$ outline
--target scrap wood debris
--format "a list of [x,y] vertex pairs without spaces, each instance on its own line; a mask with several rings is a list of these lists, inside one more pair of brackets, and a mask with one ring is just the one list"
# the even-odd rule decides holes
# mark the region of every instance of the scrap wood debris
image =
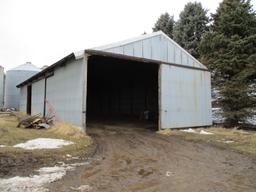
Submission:
[[39,114],[38,114],[31,116],[27,116],[19,118],[19,122],[17,126],[18,127],[30,128],[39,129],[43,128],[48,129],[53,121],[54,116],[48,117],[44,116],[46,117],[41,116],[40,112]]
[[0,108],[0,115],[3,116],[9,115],[7,116],[12,115],[16,116],[15,115],[14,113],[16,112],[16,109],[14,108]]

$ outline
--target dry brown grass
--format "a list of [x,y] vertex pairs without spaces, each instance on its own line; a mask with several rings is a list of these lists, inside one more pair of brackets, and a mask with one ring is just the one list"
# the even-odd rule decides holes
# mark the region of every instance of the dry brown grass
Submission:
[[168,136],[175,135],[176,131],[175,133],[175,130],[169,129],[165,129],[157,131],[158,135],[159,134]]
[[191,133],[183,132],[178,129],[171,130],[171,129],[162,130],[157,133],[168,136],[179,136],[187,140],[198,141],[203,141],[214,144],[220,146],[227,147],[241,152],[248,153],[256,155],[256,131],[249,131],[239,130],[235,128],[233,129],[228,129],[221,127],[212,127],[208,128],[195,128],[194,130],[199,133],[201,129],[202,130],[213,133],[213,135],[206,135]]
[[59,135],[66,136],[79,139],[88,137],[81,129],[81,128],[76,126],[69,123],[66,123],[56,122],[51,128],[47,130],[48,132],[53,133]]
[[73,125],[69,124],[62,123],[58,123],[51,128],[47,129],[31,129],[17,128],[18,118],[22,117],[25,114],[18,114],[18,117],[13,115],[0,115],[0,145],[4,145],[8,147],[0,147],[0,152],[11,152],[15,153],[21,151],[25,151],[27,150],[12,147],[13,145],[37,138],[55,138],[69,140],[74,142],[76,144],[64,146],[61,148],[56,149],[36,150],[31,150],[35,153],[40,152],[40,153],[48,151],[51,152],[64,153],[75,154],[79,154],[79,152],[84,152],[85,148],[91,144],[92,144],[92,139],[84,133],[77,127]]

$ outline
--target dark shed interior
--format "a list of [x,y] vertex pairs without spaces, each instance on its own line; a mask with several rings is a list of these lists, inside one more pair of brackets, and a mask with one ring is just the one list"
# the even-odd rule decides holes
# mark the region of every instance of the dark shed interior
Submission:
[[86,112],[87,116],[87,122],[96,120],[98,121],[103,120],[119,121],[122,119],[126,119],[138,121],[149,121],[157,124],[158,120],[158,73],[159,65],[157,64],[138,61],[133,61],[125,59],[115,58],[100,56],[89,56],[88,61],[87,84],[87,108]]

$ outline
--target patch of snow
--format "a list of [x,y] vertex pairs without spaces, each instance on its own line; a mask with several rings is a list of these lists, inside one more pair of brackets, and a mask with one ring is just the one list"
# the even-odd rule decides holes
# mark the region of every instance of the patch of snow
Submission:
[[219,107],[212,107],[212,111],[218,111],[222,109]]
[[219,90],[217,88],[213,88],[211,93],[211,97],[213,102],[220,100],[222,97]]
[[223,142],[228,144],[230,143],[233,143],[235,141],[229,140]]
[[225,119],[223,116],[223,110],[221,108],[217,107],[213,107],[212,110],[212,117],[213,123],[220,124],[218,123],[223,123]]
[[198,133],[200,134],[207,135],[213,135],[213,133],[202,130]]
[[92,190],[92,187],[88,185],[82,185],[76,188],[74,187],[70,187],[70,189],[74,191],[85,192]]
[[27,149],[48,149],[59,148],[63,146],[68,145],[74,144],[73,142],[64,140],[63,139],[59,139],[43,138],[39,138],[31,140],[30,140],[24,143],[21,143],[13,146],[16,147]]
[[200,130],[200,132],[194,130],[194,129],[188,128],[190,129],[184,129],[180,131],[184,132],[197,134],[208,135],[212,135],[213,133],[202,130]]
[[181,130],[182,132],[193,133],[198,133],[196,131],[190,128],[189,129],[185,129]]
[[6,147],[6,145],[0,145],[0,149],[2,147]]
[[[252,125],[256,125],[256,115],[251,116],[253,117],[247,118],[246,122]],[[253,112],[256,113],[256,111]]]
[[169,177],[174,174],[175,173],[173,173],[169,171],[167,171],[166,174],[167,177]]
[[34,175],[27,177],[22,177],[18,176],[6,179],[0,179],[0,191],[3,192],[21,192],[19,191],[26,192],[44,192],[49,190],[45,188],[44,189],[43,185],[51,183],[60,179],[65,175],[67,171],[71,171],[75,169],[75,167],[88,164],[88,162],[83,163],[69,164],[64,164],[60,166],[48,167],[40,168],[38,171],[37,169],[38,175]]

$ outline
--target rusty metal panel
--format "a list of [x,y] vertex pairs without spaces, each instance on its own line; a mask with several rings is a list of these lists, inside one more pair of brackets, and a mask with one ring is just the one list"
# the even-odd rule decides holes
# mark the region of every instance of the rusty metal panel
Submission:
[[43,115],[44,103],[44,89],[45,79],[41,79],[41,80],[36,82],[32,84],[32,92],[31,109],[31,114],[34,115],[40,113]]
[[210,73],[206,71],[198,71],[185,68],[181,68],[162,64],[160,68],[160,128],[181,128],[186,127],[207,126],[212,124],[211,112],[211,108]]

